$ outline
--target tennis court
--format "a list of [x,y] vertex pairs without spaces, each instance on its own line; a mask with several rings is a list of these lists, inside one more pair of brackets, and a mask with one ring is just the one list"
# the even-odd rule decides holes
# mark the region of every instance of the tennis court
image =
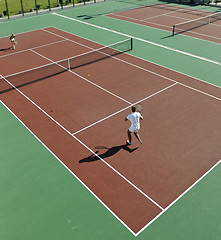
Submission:
[[[198,10],[189,9],[181,7],[164,5],[165,4],[153,4],[148,6],[144,7],[137,8],[115,13],[108,14],[107,16],[119,19],[126,21],[130,21],[136,23],[169,31],[174,32],[173,34],[179,34],[181,33],[193,37],[210,41],[217,43],[221,43],[221,36],[220,32],[221,22],[221,12],[214,12],[214,13]],[[175,25],[174,30],[172,30],[172,25]]]
[[[192,64],[198,62],[218,70],[213,73],[207,81],[199,76],[203,71],[197,77],[184,71],[164,65],[162,59],[154,60],[142,58],[139,47],[143,44],[143,52],[154,52],[156,47],[146,39],[123,32],[120,35],[114,24],[107,32],[107,25],[95,25],[95,20],[83,22],[81,17],[75,17],[88,10],[101,11],[103,6],[104,15],[97,17],[112,22],[112,18],[106,16],[106,7],[116,8],[116,2],[108,2],[78,9],[1,23],[11,29],[15,23],[22,32],[16,32],[16,51],[12,50],[9,46],[8,36],[2,36],[0,56],[0,85],[2,145],[2,213],[1,226],[3,239],[12,239],[16,237],[26,239],[78,239],[116,239],[163,239],[175,239],[183,233],[180,239],[202,239],[208,235],[215,237],[220,236],[219,223],[220,216],[217,210],[220,197],[219,185],[220,169],[221,94],[219,74],[220,70],[219,59],[207,57],[187,56],[193,59]],[[140,135],[144,144],[140,145],[133,136],[131,146],[126,145],[128,124],[124,119],[132,111],[130,107],[142,102],[144,119],[141,123]],[[185,61],[187,55],[172,51],[171,55],[178,57],[174,61]],[[32,26],[23,31],[23,21],[31,21]],[[196,238],[194,233],[199,230],[197,226],[205,228]],[[164,49],[160,45],[161,53],[169,53],[166,44]],[[124,4],[120,1],[118,10],[125,8]],[[218,44],[206,40],[205,44]],[[138,28],[143,26],[125,23]],[[43,26],[46,18],[49,26]],[[13,226],[14,231],[10,231],[9,225]],[[209,221],[211,226],[206,228]],[[184,62],[183,67],[188,67]]]

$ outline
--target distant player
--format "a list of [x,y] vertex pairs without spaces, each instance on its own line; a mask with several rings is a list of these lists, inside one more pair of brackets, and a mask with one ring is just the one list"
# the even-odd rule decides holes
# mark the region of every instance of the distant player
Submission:
[[12,36],[11,34],[10,39],[12,46],[13,50],[15,50],[15,46],[16,44],[15,40],[15,36],[12,32]]
[[128,115],[125,119],[125,121],[126,121],[130,120],[131,124],[131,125],[128,130],[127,132],[128,134],[128,139],[126,143],[129,145],[131,145],[132,144],[131,139],[131,133],[134,133],[135,136],[138,140],[141,145],[142,143],[142,142],[138,133],[138,132],[140,128],[140,120],[143,120],[143,117],[140,112],[136,112],[136,107],[134,106],[132,108],[131,107],[132,113]]

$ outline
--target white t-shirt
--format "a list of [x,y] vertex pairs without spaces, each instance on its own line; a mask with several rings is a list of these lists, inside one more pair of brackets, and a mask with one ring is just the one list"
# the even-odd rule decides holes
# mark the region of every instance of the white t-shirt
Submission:
[[139,130],[140,128],[140,122],[141,114],[138,112],[133,112],[127,116],[127,119],[131,121],[131,127],[134,129]]

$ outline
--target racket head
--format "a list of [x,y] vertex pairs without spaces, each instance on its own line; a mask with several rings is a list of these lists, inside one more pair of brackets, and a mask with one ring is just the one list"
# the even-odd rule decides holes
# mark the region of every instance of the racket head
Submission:
[[142,113],[143,109],[143,107],[141,103],[140,103],[136,105],[136,108],[138,112]]

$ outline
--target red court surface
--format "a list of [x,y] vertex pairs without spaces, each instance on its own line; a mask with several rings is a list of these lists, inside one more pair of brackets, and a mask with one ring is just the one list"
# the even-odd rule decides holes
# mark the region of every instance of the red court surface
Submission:
[[[172,33],[173,25],[179,24],[191,20],[195,20],[199,18],[211,15],[214,13],[197,10],[172,6],[165,5],[161,4],[155,4],[142,7],[111,14],[106,15],[106,16],[118,19],[135,23],[164,30],[169,31]],[[182,32],[182,34],[193,37],[206,40],[217,43],[221,43],[221,30],[220,32],[221,24],[221,20],[196,28],[190,29],[186,31]],[[204,22],[205,20],[200,21]],[[218,18],[220,19],[220,15]]]
[[[14,89],[8,84],[10,89],[0,95],[0,100],[30,129],[32,133],[50,149],[65,166],[87,186],[105,207],[135,235],[139,233],[170,206],[200,178],[220,160],[221,102],[221,88],[212,85],[132,56],[126,53],[122,53],[102,60],[29,83],[27,78],[18,84],[18,88]],[[54,28],[38,30],[39,46],[35,41],[25,49],[21,40],[36,34],[34,32],[21,34],[17,36],[19,43],[15,51],[9,49],[1,53],[0,66],[5,66],[1,71],[2,77],[0,85],[13,78],[7,76],[26,69],[59,60],[95,49],[102,46],[93,42]],[[142,102],[144,109],[144,119],[141,123],[140,134],[144,144],[139,146],[134,137],[132,146],[126,146],[125,142],[127,138],[126,132],[129,124],[123,120],[130,112],[130,107],[137,102]],[[17,85],[16,80],[21,81],[20,76],[15,76],[12,83]],[[10,68],[10,63],[17,61],[17,67]],[[40,40],[41,33],[47,45]],[[1,41],[7,46],[4,37]]]

